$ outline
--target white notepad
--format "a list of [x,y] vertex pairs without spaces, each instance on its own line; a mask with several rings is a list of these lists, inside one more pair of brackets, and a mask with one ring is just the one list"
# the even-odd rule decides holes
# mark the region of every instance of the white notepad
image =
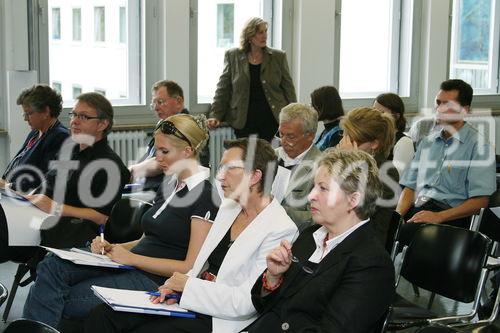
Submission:
[[152,314],[168,316],[173,316],[191,318],[195,318],[195,313],[187,311],[187,310],[180,307],[177,303],[170,305],[163,303],[154,304],[150,301],[150,297],[146,291],[138,291],[92,286],[91,288],[96,296],[98,297],[116,311],[127,312]]
[[68,260],[76,264],[83,265],[104,267],[126,269],[136,269],[132,266],[124,265],[113,261],[108,257],[104,255],[96,254],[82,250],[74,248],[73,247],[70,251],[41,246],[48,251],[53,253],[57,256],[62,259]]

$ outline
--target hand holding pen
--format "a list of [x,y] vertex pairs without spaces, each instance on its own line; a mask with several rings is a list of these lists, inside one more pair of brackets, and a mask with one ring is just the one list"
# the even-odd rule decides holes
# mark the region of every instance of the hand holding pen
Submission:
[[106,241],[107,240],[102,241],[101,236],[97,236],[92,240],[91,247],[91,251],[92,253],[101,254],[105,254],[111,250],[113,246],[113,245]]
[[164,292],[162,297],[162,292],[160,291],[151,291],[146,293],[152,297],[150,298],[152,303],[161,303],[165,301],[169,304],[179,303],[180,302],[181,294],[170,290],[163,289]]

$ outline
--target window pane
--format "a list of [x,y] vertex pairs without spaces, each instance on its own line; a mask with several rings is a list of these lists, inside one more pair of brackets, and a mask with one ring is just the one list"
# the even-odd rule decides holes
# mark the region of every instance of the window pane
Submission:
[[119,31],[120,35],[119,36],[120,43],[126,43],[126,11],[125,7],[120,7],[119,12],[119,25],[120,23]]
[[217,4],[217,47],[231,47],[234,43],[234,4]]
[[[72,106],[74,98],[83,92],[98,90],[104,92],[114,105],[125,104],[140,104],[140,92],[142,81],[140,71],[140,37],[141,33],[140,14],[140,6],[141,0],[120,0],[106,1],[104,6],[102,0],[49,0],[49,10],[56,8],[61,12],[60,20],[64,26],[73,26],[72,39],[64,38],[56,42],[49,41],[49,68],[50,82],[60,82],[62,86],[62,94],[65,106]],[[120,40],[121,35],[126,36],[124,40]],[[76,36],[81,43],[75,43]],[[108,38],[104,38],[107,30]]]
[[392,20],[392,0],[348,0],[342,1],[341,20],[339,89],[343,97],[371,97],[380,92],[390,91],[391,78]]
[[[252,16],[263,17],[264,0],[257,0],[253,1],[243,0],[235,0],[230,2],[218,0],[198,0],[198,50],[197,81],[198,103],[208,103],[212,102],[218,80],[222,72],[223,68],[224,52],[231,47],[238,47],[240,34],[243,24]],[[268,36],[268,45],[271,46],[272,37]],[[268,22],[270,26],[272,22]]]
[[60,8],[52,8],[52,39],[58,40],[61,39],[61,15]]
[[58,92],[61,93],[62,89],[62,84],[59,82],[52,82],[52,88]]
[[76,41],[81,41],[81,9],[79,8],[73,8],[73,40]]
[[95,7],[94,10],[94,31],[95,41],[105,41],[105,7]]
[[75,99],[82,93],[82,89],[81,86],[75,85],[73,85],[72,90],[73,99]]
[[459,78],[471,84],[474,89],[491,89],[491,74],[490,53],[492,49],[490,44],[490,40],[493,32],[491,15],[492,11],[492,0],[454,0],[454,18],[452,34],[452,51],[450,73],[450,78]]

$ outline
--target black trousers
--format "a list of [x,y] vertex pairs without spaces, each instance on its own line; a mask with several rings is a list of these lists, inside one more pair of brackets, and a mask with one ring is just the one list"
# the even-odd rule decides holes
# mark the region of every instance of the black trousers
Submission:
[[145,333],[165,332],[172,333],[178,332],[187,333],[208,333],[212,332],[212,318],[209,316],[197,314],[196,318],[171,317],[155,315],[121,312],[115,311],[105,304],[103,304],[94,308],[86,319],[84,325],[84,333],[107,332],[122,332]]
[[[431,199],[419,207],[412,206],[405,216],[404,219],[405,221],[409,220],[412,216],[420,211],[425,211],[439,212],[451,208],[445,204],[432,199]],[[466,229],[469,229],[470,225],[471,219],[470,217],[466,217],[458,219],[447,221],[441,224],[444,224],[459,227]]]

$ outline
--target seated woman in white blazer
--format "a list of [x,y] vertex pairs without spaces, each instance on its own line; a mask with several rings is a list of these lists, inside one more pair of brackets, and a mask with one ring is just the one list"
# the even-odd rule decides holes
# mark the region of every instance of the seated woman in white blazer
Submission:
[[[269,193],[276,170],[276,156],[270,144],[261,139],[240,139],[224,142],[225,149],[216,178],[220,181],[226,198],[220,206],[218,214],[193,266],[187,274],[175,273],[159,289],[162,296],[151,301],[162,302],[169,293],[176,292],[182,293],[179,306],[197,313],[196,319],[115,312],[104,304],[95,308],[85,322],[85,332],[208,332],[227,333],[238,332],[257,318],[257,313],[252,303],[250,291],[254,282],[266,267],[266,254],[284,239],[291,241],[297,229],[282,207]],[[168,303],[175,302],[169,298]]]

